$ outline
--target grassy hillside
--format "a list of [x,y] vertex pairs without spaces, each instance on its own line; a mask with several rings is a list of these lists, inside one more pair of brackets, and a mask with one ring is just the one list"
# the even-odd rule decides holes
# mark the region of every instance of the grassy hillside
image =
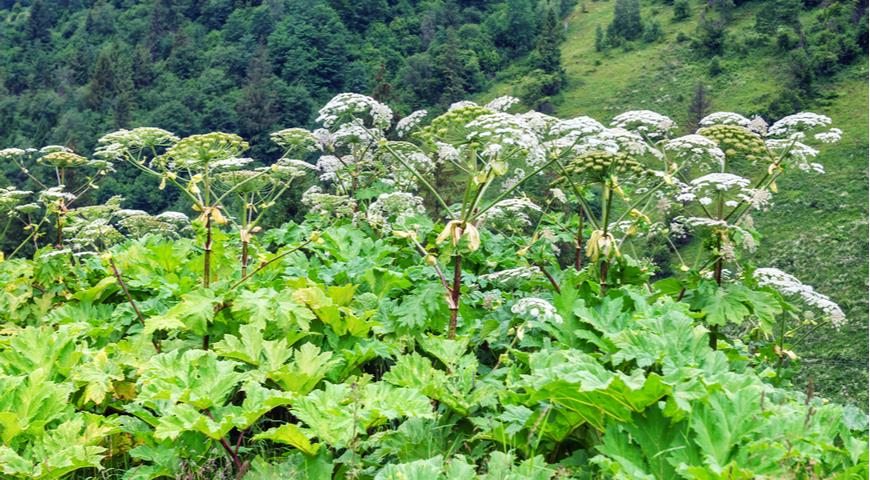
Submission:
[[[850,319],[850,324],[839,331],[819,329],[796,348],[803,360],[803,374],[797,381],[804,384],[811,375],[817,390],[833,398],[867,405],[868,214],[868,115],[867,62],[864,58],[833,77],[818,81],[819,97],[805,108],[829,115],[844,132],[844,141],[824,149],[820,157],[829,172],[824,176],[794,175],[781,182],[775,208],[755,220],[765,238],[756,258],[759,266],[775,266],[790,272],[840,302]],[[721,61],[723,73],[712,77],[709,72],[710,60],[693,51],[690,40],[677,41],[680,34],[694,35],[701,6],[692,2],[693,16],[681,22],[674,22],[671,7],[659,4],[643,7],[644,19],[658,19],[666,33],[662,41],[651,44],[636,43],[631,50],[615,49],[599,53],[595,49],[595,26],[605,28],[613,16],[613,2],[600,1],[578,6],[569,18],[561,55],[569,84],[553,102],[558,116],[589,115],[604,121],[625,110],[644,109],[659,111],[684,124],[695,85],[700,82],[707,86],[713,111],[734,111],[749,115],[765,112],[787,82],[789,65],[773,46],[727,50]],[[765,2],[754,2],[738,7],[728,28],[729,42],[739,43],[753,28],[757,11]],[[520,81],[512,78],[510,71],[483,98],[520,93]]]

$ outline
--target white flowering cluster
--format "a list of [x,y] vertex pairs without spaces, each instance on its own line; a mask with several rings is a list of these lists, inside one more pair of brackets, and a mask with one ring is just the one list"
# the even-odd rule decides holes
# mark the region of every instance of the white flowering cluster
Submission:
[[351,178],[347,169],[357,161],[352,155],[345,155],[341,157],[330,155],[321,155],[317,161],[316,168],[320,173],[320,180],[324,182],[350,182]]
[[838,328],[845,324],[846,318],[841,308],[827,296],[816,292],[813,287],[802,283],[795,277],[780,270],[775,268],[760,268],[754,271],[754,275],[760,286],[770,286],[785,295],[794,295],[799,297],[809,305],[818,308],[829,317],[834,327]]
[[30,151],[18,148],[10,147],[12,148],[8,148],[0,149],[0,159],[5,160],[18,161],[27,154],[32,152],[34,150],[30,149]]
[[521,119],[536,133],[540,135],[544,135],[548,133],[553,125],[560,120],[556,118],[533,110],[517,115]]
[[555,307],[547,301],[543,299],[534,297],[529,297],[518,300],[511,308],[511,312],[516,315],[526,317],[533,320],[557,324],[563,323],[563,319],[558,313]]
[[805,172],[813,172],[823,174],[825,173],[824,166],[819,163],[809,161],[818,155],[819,151],[805,144],[795,140],[783,139],[768,139],[765,143],[769,150],[779,155],[795,161],[795,165],[801,170]]
[[601,131],[593,135],[582,137],[573,150],[579,154],[588,152],[603,151],[613,154],[618,153],[622,153],[632,156],[642,156],[647,154],[651,154],[658,157],[662,154],[657,150],[651,147],[640,135],[622,128],[609,128]]
[[416,127],[417,127],[428,114],[427,110],[417,110],[397,122],[395,130],[398,137],[402,138],[406,136]]
[[[772,137],[804,139],[808,133],[813,133],[815,132],[832,134],[839,140],[837,133],[842,133],[838,128],[836,132],[831,132],[828,129],[832,122],[830,117],[810,112],[802,112],[787,116],[777,121],[770,126],[768,130],[768,135]],[[824,132],[819,132],[821,130],[827,130]]]
[[447,112],[467,107],[474,106],[478,106],[478,104],[472,101],[466,101],[461,101],[455,102],[450,105]]
[[77,198],[72,193],[64,192],[64,185],[58,185],[60,186],[51,187],[40,192],[38,197],[40,202],[47,205],[52,204],[56,204],[60,202],[69,202]]
[[168,146],[173,144],[180,139],[170,132],[162,129],[151,127],[139,127],[131,130],[123,129],[105,135],[98,140],[100,146],[96,151],[107,150],[112,150],[121,147],[135,151],[147,148]]
[[653,141],[666,138],[676,126],[676,123],[668,117],[652,111],[646,110],[637,110],[635,111],[628,111],[616,116],[611,122],[611,126],[635,132]]
[[699,125],[701,127],[706,127],[718,125],[734,125],[749,129],[751,129],[752,123],[749,119],[739,114],[731,112],[716,112],[706,116],[700,120]]
[[718,147],[717,143],[704,136],[695,134],[691,134],[666,141],[663,145],[663,149],[670,155],[674,163],[681,167],[688,166],[698,166],[704,168],[718,167],[719,171],[724,166],[725,160],[725,153]]
[[547,146],[561,149],[568,148],[579,143],[582,139],[599,133],[605,130],[605,126],[596,120],[586,116],[581,116],[570,119],[558,120],[553,122],[546,136],[551,139]]
[[509,230],[516,230],[533,225],[528,214],[532,212],[540,213],[543,209],[527,198],[512,198],[502,200],[497,203],[479,217],[479,225],[490,223]]
[[361,119],[354,119],[348,122],[340,124],[336,130],[332,134],[332,148],[345,147],[352,147],[358,145],[367,145],[379,139],[383,138],[383,133],[378,129],[370,129],[366,128]]
[[171,211],[166,211],[159,214],[154,218],[156,218],[161,221],[169,223],[174,225],[180,229],[190,225],[190,221],[187,215],[183,213],[179,212]]
[[549,190],[552,198],[559,202],[559,203],[566,204],[568,203],[568,199],[565,193],[559,188],[553,188]]
[[286,150],[298,155],[302,153],[315,151],[318,147],[318,138],[311,132],[305,129],[299,128],[288,128],[270,134],[271,140]]
[[0,188],[0,213],[6,213],[18,207],[23,201],[26,198],[33,193],[30,191],[19,190],[12,186]]
[[494,99],[485,105],[485,108],[495,111],[500,112],[504,112],[508,111],[511,107],[520,102],[520,99],[510,96],[501,96]]
[[340,93],[334,97],[323,107],[318,111],[319,115],[316,120],[327,128],[331,128],[339,122],[348,118],[363,118],[367,117],[371,119],[372,125],[382,130],[386,130],[392,122],[393,112],[389,107],[367,96],[354,93]]
[[317,166],[302,160],[283,158],[274,163],[269,167],[264,167],[271,170],[273,176],[277,179],[286,181],[305,176],[310,173],[316,173],[320,171]]
[[[124,211],[120,210],[115,214],[122,217],[117,223],[118,227],[129,236],[134,237],[141,237],[148,234],[158,234],[167,237],[176,238],[190,227],[186,215],[183,222],[178,215],[184,215],[172,211],[168,216],[163,214],[155,216],[136,210],[128,210],[126,215],[118,215]],[[142,213],[129,214],[133,212],[140,212]]]
[[412,216],[425,213],[423,205],[423,199],[410,193],[398,191],[390,193],[382,193],[375,201],[371,203],[366,211],[366,219],[370,225],[377,229],[384,231],[389,231],[395,228],[405,228],[405,221]]
[[738,195],[741,200],[745,202],[753,208],[757,210],[766,210],[770,204],[770,202],[772,195],[770,191],[766,189],[747,188],[742,191],[744,192]]
[[696,199],[700,204],[705,206],[710,205],[713,201],[712,197],[721,194],[726,194],[725,206],[734,207],[738,206],[737,198],[742,198],[741,195],[745,195],[752,194],[747,189],[751,182],[746,178],[736,175],[728,173],[712,173],[692,180],[689,185],[684,185],[681,193],[677,196],[677,200],[681,202],[688,202]]
[[336,195],[325,193],[317,186],[311,186],[302,196],[302,203],[308,207],[312,213],[319,215],[337,217],[349,217],[353,216],[356,210],[356,201],[345,195]]
[[210,169],[217,171],[232,171],[241,169],[247,165],[255,161],[251,158],[227,158],[210,163]]
[[541,273],[540,269],[533,267],[518,267],[494,272],[487,274],[481,275],[479,279],[488,283],[503,286],[510,286],[520,282],[532,279],[538,277]]
[[468,131],[466,139],[472,142],[480,142],[484,156],[492,158],[510,154],[517,150],[526,155],[526,164],[535,165],[544,160],[544,153],[533,130],[518,117],[501,112],[491,114],[480,116],[468,123],[465,127]]

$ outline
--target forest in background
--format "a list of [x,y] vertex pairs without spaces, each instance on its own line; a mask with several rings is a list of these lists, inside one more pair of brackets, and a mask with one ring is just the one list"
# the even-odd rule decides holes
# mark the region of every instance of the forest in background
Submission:
[[[212,130],[239,132],[252,143],[251,156],[265,164],[278,156],[267,134],[289,125],[313,125],[317,107],[340,91],[359,91],[394,105],[399,116],[421,107],[440,113],[452,102],[473,95],[484,101],[504,93],[522,98],[523,107],[569,115],[589,114],[603,119],[625,109],[648,108],[666,113],[689,129],[708,112],[727,109],[772,119],[805,109],[821,109],[847,128],[844,143],[824,153],[831,172],[821,183],[796,181],[795,190],[812,191],[812,201],[785,196],[789,221],[765,220],[774,231],[763,253],[783,266],[798,265],[804,279],[831,282],[838,298],[854,315],[855,330],[828,335],[812,349],[824,355],[808,358],[812,372],[829,393],[866,404],[866,335],[866,268],[852,271],[844,265],[866,263],[866,101],[867,1],[626,0],[549,2],[534,0],[464,1],[386,1],[360,2],[315,0],[228,1],[0,1],[0,145],[26,147],[60,143],[87,154],[101,134],[123,127],[154,125],[185,135]],[[119,165],[119,171],[94,194],[98,202],[122,193],[125,207],[151,211],[186,210],[175,190],[158,190],[134,169]],[[27,185],[13,164],[1,167],[10,184]],[[831,207],[821,222],[812,214],[828,203]],[[285,203],[284,210],[294,211],[298,192]],[[823,201],[837,194],[841,202]],[[805,230],[808,221],[819,228]]]

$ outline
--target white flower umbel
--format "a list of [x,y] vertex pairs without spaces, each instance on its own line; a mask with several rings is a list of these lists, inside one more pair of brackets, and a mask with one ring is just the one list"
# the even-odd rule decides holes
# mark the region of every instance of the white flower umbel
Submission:
[[529,212],[533,212],[540,213],[543,209],[527,198],[512,198],[501,200],[479,217],[479,224],[482,225],[488,223],[511,229],[516,229],[531,226],[532,223],[529,217]]
[[378,198],[370,205],[366,211],[366,219],[370,225],[377,229],[387,231],[397,228],[405,228],[404,223],[406,219],[415,215],[425,213],[422,198],[406,192],[393,192],[380,194]]
[[355,93],[340,93],[334,97],[323,107],[318,111],[319,115],[316,121],[329,129],[339,122],[351,118],[369,118],[374,126],[384,131],[392,123],[393,113],[389,107],[367,96]]
[[190,225],[190,220],[186,214],[180,212],[170,211],[165,211],[156,216],[158,220],[172,224],[178,227],[182,227]]
[[548,147],[562,149],[570,147],[579,143],[583,138],[597,134],[605,130],[604,125],[590,117],[585,116],[575,117],[576,118],[555,121],[550,128],[547,137],[551,139],[548,143]]
[[[692,180],[688,185],[681,185],[681,192],[677,195],[676,200],[680,202],[684,203],[696,200],[702,205],[707,206],[713,203],[713,197],[721,197],[730,206],[729,202],[733,202],[750,194],[747,187],[751,184],[750,180],[740,176],[728,173],[712,173]],[[736,202],[732,204],[736,207]]]
[[743,193],[739,194],[740,199],[748,204],[753,208],[757,210],[766,210],[770,204],[770,200],[772,196],[771,192],[766,189],[757,189],[751,188],[749,189],[745,189]]
[[45,204],[54,203],[61,201],[73,201],[76,197],[72,193],[64,192],[64,188],[63,184],[58,186],[52,187],[39,192],[39,201]]
[[845,324],[846,318],[841,308],[827,296],[816,292],[813,287],[802,283],[797,278],[778,269],[774,268],[760,268],[754,271],[754,275],[760,286],[770,286],[785,295],[793,295],[799,297],[807,304],[819,309],[829,317],[834,327],[838,328]]
[[529,166],[535,166],[544,161],[544,151],[535,132],[519,117],[501,112],[491,114],[483,115],[469,122],[466,126],[468,132],[466,139],[471,142],[479,142],[483,156],[493,159],[521,155]]
[[823,143],[835,143],[840,141],[842,137],[842,130],[837,128],[832,128],[825,132],[818,133],[814,135],[815,139]]
[[539,135],[543,135],[547,134],[555,123],[559,121],[557,118],[532,110],[518,115],[516,116],[521,119],[534,131]]
[[355,163],[354,157],[350,155],[346,155],[340,158],[333,155],[323,155],[317,160],[316,169],[321,173],[320,180],[326,182],[335,182],[350,181],[350,176],[346,171],[349,167]]
[[514,268],[498,271],[487,274],[481,275],[479,279],[486,282],[497,285],[503,285],[508,286],[523,281],[532,279],[541,275],[540,269],[535,267],[518,267]]
[[661,155],[659,151],[651,147],[639,134],[620,128],[609,128],[590,136],[583,137],[579,143],[575,146],[574,151],[578,153],[582,153],[598,151],[603,151],[614,154],[617,153],[624,153],[630,156],[642,156],[646,154],[650,154],[657,157]]
[[230,158],[217,161],[211,163],[210,168],[216,171],[229,171],[238,170],[255,161],[251,158]]
[[12,186],[6,187],[0,188],[0,212],[6,212],[20,205],[25,198],[33,193],[30,191],[19,190]]
[[495,111],[500,112],[504,112],[508,111],[511,107],[520,102],[520,99],[510,96],[502,96],[494,99],[485,105],[485,108]]
[[821,174],[826,173],[822,164],[809,161],[817,157],[819,151],[801,142],[795,140],[785,139],[769,139],[764,142],[770,151],[787,160],[793,161],[795,166],[805,172],[813,172]]
[[735,125],[750,129],[752,126],[752,121],[739,114],[731,112],[716,112],[706,116],[700,120],[699,125],[701,127],[707,127],[717,125]]
[[288,128],[270,134],[271,140],[288,151],[297,154],[305,152],[312,152],[316,150],[318,145],[318,138],[310,131],[300,128]]
[[319,215],[338,217],[350,217],[355,213],[356,205],[355,201],[349,197],[344,195],[334,195],[325,193],[317,186],[313,186],[302,194],[302,203],[308,207],[312,213]]
[[697,166],[703,168],[717,167],[721,169],[725,161],[725,153],[718,147],[717,143],[710,139],[701,135],[692,134],[669,140],[663,144],[663,148],[669,155],[672,161],[679,167],[690,166]]
[[611,123],[612,127],[622,128],[639,134],[646,138],[654,141],[667,137],[676,126],[675,122],[668,117],[649,110],[636,110],[625,112],[614,117]]
[[413,129],[417,127],[428,114],[427,110],[417,110],[397,122],[396,129],[396,135],[400,138],[407,136]]
[[529,297],[518,300],[511,308],[511,312],[516,315],[526,317],[533,320],[557,324],[563,323],[563,319],[558,313],[555,307],[547,301],[543,299],[534,297]]
[[831,118],[826,116],[810,112],[803,112],[787,116],[777,121],[768,128],[768,136],[778,138],[791,138],[804,139],[808,133],[820,133],[823,131],[831,132],[827,129],[831,124]]
[[728,173],[711,173],[695,179],[691,180],[690,184],[692,188],[696,193],[700,191],[726,191],[741,190],[749,186],[751,182],[750,180],[740,176]]
[[452,103],[449,107],[447,111],[452,111],[458,109],[471,106],[477,106],[477,103],[476,103],[472,101],[460,101]]

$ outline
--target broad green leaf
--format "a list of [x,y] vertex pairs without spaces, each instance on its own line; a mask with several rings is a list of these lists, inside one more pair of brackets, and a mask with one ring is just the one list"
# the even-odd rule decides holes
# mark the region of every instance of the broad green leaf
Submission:
[[270,440],[276,442],[290,445],[308,455],[315,455],[321,445],[311,443],[310,440],[300,428],[294,424],[288,423],[255,435],[252,440]]

